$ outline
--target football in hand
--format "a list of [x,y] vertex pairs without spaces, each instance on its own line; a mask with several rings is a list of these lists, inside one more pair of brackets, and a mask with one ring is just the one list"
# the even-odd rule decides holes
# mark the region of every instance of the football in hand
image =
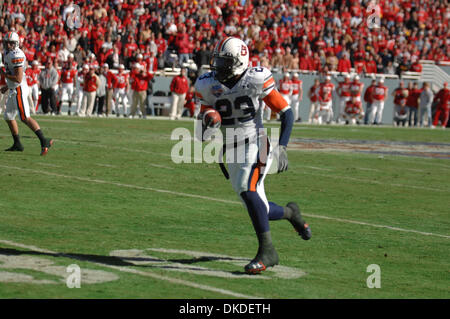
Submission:
[[219,128],[221,124],[221,117],[219,113],[219,112],[214,109],[208,109],[203,112],[203,117],[202,122],[205,127],[210,128]]

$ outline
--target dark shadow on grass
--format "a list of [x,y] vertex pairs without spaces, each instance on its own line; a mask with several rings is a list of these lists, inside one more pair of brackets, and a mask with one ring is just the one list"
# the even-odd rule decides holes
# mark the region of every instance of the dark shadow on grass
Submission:
[[[28,250],[22,250],[14,248],[0,248],[0,255],[11,256],[29,255],[38,256],[45,256],[57,258],[67,258],[113,266],[130,266],[140,268],[152,269],[181,270],[210,271],[214,269],[207,269],[194,267],[180,267],[173,265],[161,264],[137,265],[132,262],[151,262],[156,263],[160,262],[163,263],[168,262],[185,264],[190,265],[203,262],[216,261],[231,261],[235,260],[244,261],[247,259],[226,257],[208,256],[197,257],[188,259],[168,259],[166,260],[157,258],[143,257],[125,257],[107,256],[90,254],[68,253],[53,253]],[[221,270],[227,272],[233,275],[242,276],[247,276],[248,274],[242,271],[229,271]]]
[[123,261],[121,258],[113,256],[106,256],[89,254],[67,253],[53,253],[22,250],[11,248],[0,248],[0,255],[10,255],[17,256],[24,255],[47,256],[57,258],[67,258],[76,259],[81,261],[85,261],[99,263],[108,265],[119,266],[134,266],[134,264],[127,262]]

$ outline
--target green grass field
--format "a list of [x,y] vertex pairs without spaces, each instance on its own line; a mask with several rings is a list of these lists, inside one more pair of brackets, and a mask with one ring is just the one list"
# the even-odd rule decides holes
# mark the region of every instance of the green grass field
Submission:
[[[268,199],[283,205],[293,200],[298,202],[313,232],[311,241],[302,241],[286,221],[271,222],[272,237],[280,258],[280,265],[258,276],[248,276],[243,273],[243,265],[256,254],[257,242],[249,217],[216,164],[174,164],[171,159],[171,148],[178,142],[170,140],[171,131],[178,126],[192,130],[193,123],[186,121],[110,119],[35,116],[46,134],[54,138],[54,146],[46,157],[40,157],[39,141],[23,124],[19,124],[25,151],[21,153],[0,152],[0,298],[290,298],[450,298],[450,211],[449,206],[450,182],[449,131],[384,127],[361,127],[296,125],[293,131],[289,153],[289,170],[282,174],[267,176],[265,182]],[[77,264],[81,270],[81,288],[67,288],[67,266]],[[367,288],[368,266],[374,264],[380,267],[381,288]],[[0,126],[0,148],[10,147],[12,139],[4,121]],[[442,158],[425,157],[423,152],[438,152]],[[420,147],[407,156],[397,154],[398,149],[407,154],[410,147]],[[353,141],[358,141],[358,149],[354,149]]]

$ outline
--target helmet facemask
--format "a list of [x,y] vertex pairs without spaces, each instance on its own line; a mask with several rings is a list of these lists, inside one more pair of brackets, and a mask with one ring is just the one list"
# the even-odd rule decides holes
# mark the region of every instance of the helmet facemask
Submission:
[[215,73],[215,77],[218,81],[223,82],[227,81],[234,77],[235,70],[236,66],[240,63],[236,57],[229,55],[221,55],[214,53],[212,59],[211,64],[211,68]]

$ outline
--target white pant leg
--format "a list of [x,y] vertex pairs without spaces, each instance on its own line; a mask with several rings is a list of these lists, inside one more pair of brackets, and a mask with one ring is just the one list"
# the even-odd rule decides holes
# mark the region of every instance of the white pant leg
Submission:
[[28,99],[29,91],[29,87],[25,84],[20,84],[17,88],[13,89],[9,89],[8,96],[6,103],[6,109],[4,115],[4,119],[9,121],[15,119],[17,115],[23,121],[30,116],[30,111]]
[[379,104],[377,102],[379,101],[373,101],[368,118],[368,124],[373,124],[376,119],[376,115],[378,110]]
[[176,113],[177,118],[181,118],[184,108],[186,94],[185,93],[183,94],[179,94],[177,105],[177,115]]
[[[239,195],[243,192],[256,190],[268,207],[268,203],[264,191],[264,179],[268,172],[273,159],[272,149],[265,135],[259,138],[259,144],[257,138],[253,138],[248,144],[239,146],[231,150],[227,150],[226,155],[226,160],[230,177],[230,181],[235,192]],[[245,152],[243,154],[238,152]]]
[[376,115],[375,121],[379,124],[382,122],[382,117],[384,106],[384,101],[378,101],[379,103],[378,109]]
[[177,114],[177,108],[179,99],[179,95],[172,92],[172,101],[170,117],[173,118],[175,118]]

